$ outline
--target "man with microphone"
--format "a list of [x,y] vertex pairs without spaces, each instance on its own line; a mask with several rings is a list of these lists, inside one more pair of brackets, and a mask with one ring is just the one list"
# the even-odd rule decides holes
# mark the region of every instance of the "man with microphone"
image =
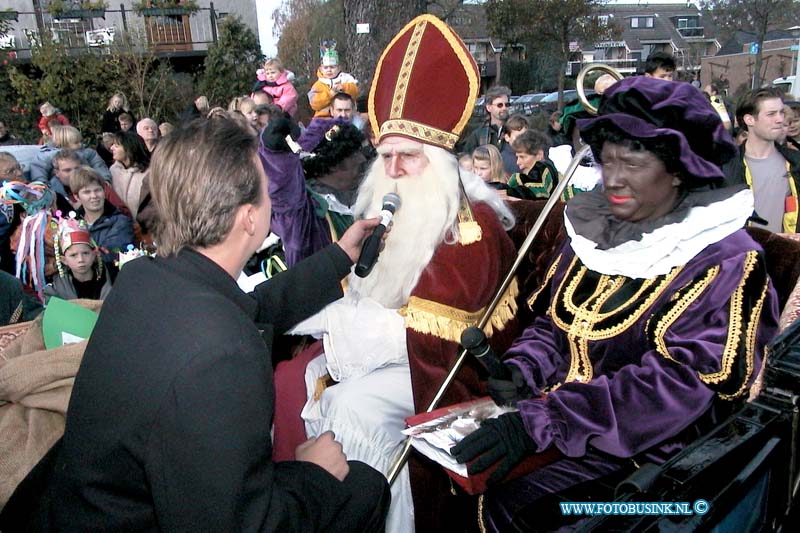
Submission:
[[[324,353],[309,363],[308,358],[296,358],[279,366],[276,375],[279,406],[305,378],[307,402],[301,411],[309,437],[333,430],[349,458],[363,461],[387,474],[403,442],[404,417],[425,410],[458,353],[460,333],[479,319],[481,310],[489,303],[514,257],[513,245],[504,231],[513,225],[513,216],[493,190],[472,174],[461,175],[452,149],[472,113],[479,84],[479,71],[465,46],[451,29],[433,16],[423,15],[410,22],[382,55],[370,94],[370,120],[379,140],[378,155],[361,184],[354,207],[355,218],[378,216],[394,193],[402,200],[392,216],[392,230],[372,267],[370,257],[361,257],[362,267],[348,278],[345,296],[296,328],[295,333],[310,333],[323,339]],[[456,530],[454,521],[465,517],[443,473],[412,461],[410,474],[407,466],[392,487],[392,505],[387,522],[387,531],[413,531],[415,521],[427,530]],[[441,403],[447,405],[485,394],[485,373],[478,362],[470,361],[462,370]],[[490,321],[494,340],[506,334],[514,315],[517,285],[513,284]],[[297,221],[307,224],[309,241],[322,239],[322,231],[299,209]],[[276,421],[276,447],[282,432]]]

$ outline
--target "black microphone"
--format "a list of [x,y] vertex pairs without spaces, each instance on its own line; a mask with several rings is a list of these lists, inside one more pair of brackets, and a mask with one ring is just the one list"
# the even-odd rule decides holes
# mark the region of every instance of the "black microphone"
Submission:
[[375,227],[372,233],[364,242],[355,270],[356,275],[363,278],[369,275],[376,262],[379,252],[382,237],[392,219],[394,213],[400,207],[401,203],[400,197],[395,193],[388,193],[383,198],[383,203],[382,210],[379,215],[381,218],[379,225]]
[[506,365],[499,360],[488,343],[485,333],[480,328],[472,326],[466,329],[462,332],[461,339],[461,344],[467,351],[478,359],[487,369],[491,377],[500,380],[508,380],[512,377],[510,371]]

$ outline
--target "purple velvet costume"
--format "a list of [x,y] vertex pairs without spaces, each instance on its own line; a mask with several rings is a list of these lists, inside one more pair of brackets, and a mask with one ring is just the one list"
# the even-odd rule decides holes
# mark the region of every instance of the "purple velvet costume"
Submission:
[[[299,156],[291,152],[277,152],[265,147],[262,141],[259,147],[259,155],[264,169],[269,179],[269,193],[272,203],[272,231],[282,239],[287,265],[291,267],[299,261],[320,250],[332,242],[331,229],[322,209],[307,191],[305,177]],[[305,152],[310,152],[318,145],[325,134],[337,121],[330,119],[314,119],[301,135],[297,142]]]
[[686,430],[708,410],[714,400],[722,402],[745,395],[759,369],[764,346],[777,331],[778,301],[766,272],[761,249],[742,229],[703,250],[683,267],[674,267],[669,274],[646,280],[604,275],[585,268],[568,243],[563,247],[538,298],[551,295],[547,315],[538,317],[507,352],[507,361],[520,368],[537,398],[518,403],[527,432],[541,451],[555,445],[567,458],[488,492],[485,501],[491,525],[501,531],[517,511],[545,494],[562,490],[582,481],[597,479],[622,467],[632,458],[661,462],[687,444]]

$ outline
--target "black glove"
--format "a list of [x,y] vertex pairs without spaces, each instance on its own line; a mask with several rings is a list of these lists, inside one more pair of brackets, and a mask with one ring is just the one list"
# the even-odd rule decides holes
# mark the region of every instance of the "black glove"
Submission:
[[292,151],[285,139],[291,132],[291,124],[289,120],[284,117],[279,116],[270,120],[262,133],[262,143],[266,148],[276,152],[290,152]]
[[537,447],[535,443],[527,433],[520,412],[502,414],[499,418],[485,420],[477,430],[463,439],[460,443],[450,449],[451,453],[459,463],[466,463],[476,458],[475,462],[468,466],[467,472],[471,475],[482,472],[498,461],[502,459],[500,464],[487,480],[487,486],[499,482],[523,459],[536,451]]
[[514,365],[506,364],[510,375],[510,379],[506,380],[489,377],[488,382],[488,386],[489,394],[497,405],[514,405],[521,400],[533,398],[533,392],[528,386],[520,369]]

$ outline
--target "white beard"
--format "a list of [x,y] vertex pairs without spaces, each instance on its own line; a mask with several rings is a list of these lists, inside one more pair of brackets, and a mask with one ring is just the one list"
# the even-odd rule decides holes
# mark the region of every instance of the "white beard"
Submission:
[[398,308],[406,304],[423,271],[430,261],[438,245],[447,238],[452,241],[459,204],[460,195],[456,158],[443,150],[426,146],[424,151],[431,161],[420,175],[392,179],[386,175],[383,163],[379,158],[372,166],[360,188],[354,209],[356,217],[374,217],[380,212],[384,195],[395,191],[401,198],[401,206],[394,215],[392,227],[374,269],[365,279],[350,275],[349,287],[355,297],[370,297],[388,308]]

